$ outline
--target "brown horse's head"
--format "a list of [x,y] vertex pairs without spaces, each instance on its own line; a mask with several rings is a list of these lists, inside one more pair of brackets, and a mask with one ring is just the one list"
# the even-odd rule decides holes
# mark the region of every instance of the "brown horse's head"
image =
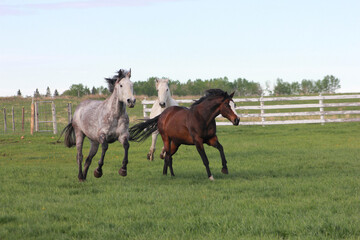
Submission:
[[226,118],[234,124],[232,125],[239,125],[240,119],[237,115],[235,109],[235,105],[233,100],[232,99],[234,95],[234,91],[233,93],[229,95],[226,97],[224,99],[220,106],[220,112],[222,116]]

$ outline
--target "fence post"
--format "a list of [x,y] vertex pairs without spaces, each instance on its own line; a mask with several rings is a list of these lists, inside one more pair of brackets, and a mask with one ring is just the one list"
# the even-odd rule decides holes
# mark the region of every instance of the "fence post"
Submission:
[[31,107],[31,111],[30,126],[30,131],[31,135],[33,135],[34,129],[34,122],[35,118],[34,120],[35,112],[35,108],[33,98],[32,100]]
[[35,115],[34,113],[35,117],[35,132],[39,132],[39,102],[36,101],[35,104]]
[[[145,104],[143,104],[143,115],[146,120],[147,118],[147,114],[145,110],[147,107],[147,105]],[[146,101],[146,97],[145,99],[142,101]]]
[[14,107],[12,107],[12,129],[14,133],[15,131],[15,120],[14,111]]
[[319,95],[320,99],[319,100],[320,109],[320,113],[321,125],[324,125],[325,121],[324,114],[323,99],[321,92]]
[[53,128],[53,133],[56,134],[58,133],[57,130],[56,113],[55,104],[56,103],[52,102],[52,112]]
[[261,111],[260,115],[261,115],[262,126],[265,127],[265,123],[264,125],[265,121],[264,112],[264,108],[263,93],[260,98],[260,108],[261,106],[260,111]]
[[6,109],[4,106],[3,110],[4,116],[4,131],[6,134],[7,130],[7,124],[6,113]]
[[24,127],[25,117],[25,110],[23,105],[22,110],[22,131],[24,131]]
[[68,123],[71,123],[72,119],[72,104],[70,101],[68,104]]

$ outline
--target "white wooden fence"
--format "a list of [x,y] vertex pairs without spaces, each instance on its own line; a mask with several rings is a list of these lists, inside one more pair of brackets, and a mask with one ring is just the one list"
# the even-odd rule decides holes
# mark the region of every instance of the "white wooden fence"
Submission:
[[[237,106],[236,109],[237,113],[240,118],[240,125],[260,125],[291,124],[318,123],[324,124],[330,122],[355,122],[360,121],[360,95],[336,95],[324,96],[321,95],[317,96],[282,97],[239,98],[235,98],[233,99]],[[148,112],[149,114],[151,111],[151,106],[156,101],[142,100],[144,118],[149,118]],[[231,125],[231,122],[227,121],[221,121],[222,117],[221,114],[218,118],[217,125]],[[186,104],[194,102],[194,100],[185,99],[187,100],[176,100],[180,105],[186,103]],[[295,109],[294,111],[283,112],[283,109]],[[344,107],[352,109],[347,110],[343,110]],[[301,112],[295,111],[301,108]],[[310,111],[302,111],[304,108]],[[301,103],[296,103],[296,101],[301,101]],[[303,103],[308,101],[311,103]],[[147,105],[151,105],[149,109]],[[247,106],[243,104],[249,104]],[[284,120],[280,118],[286,118]]]

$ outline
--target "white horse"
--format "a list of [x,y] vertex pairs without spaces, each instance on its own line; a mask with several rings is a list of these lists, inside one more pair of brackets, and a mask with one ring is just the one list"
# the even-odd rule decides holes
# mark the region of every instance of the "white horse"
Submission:
[[[156,89],[158,93],[158,98],[153,105],[151,111],[150,115],[150,119],[151,119],[159,115],[167,108],[171,106],[178,106],[178,104],[171,96],[170,90],[168,84],[169,80],[167,79],[161,78],[163,79],[156,79]],[[149,153],[147,155],[147,159],[151,161],[154,159],[154,154],[156,147],[156,145],[157,137],[159,133],[160,132],[156,131],[152,134],[152,142]],[[160,155],[160,158],[164,158],[164,147]]]

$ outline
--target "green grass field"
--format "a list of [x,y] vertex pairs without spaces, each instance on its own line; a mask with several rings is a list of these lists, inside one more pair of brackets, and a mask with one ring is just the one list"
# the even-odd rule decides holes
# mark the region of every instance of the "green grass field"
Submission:
[[[218,137],[224,147],[229,169],[229,175],[221,175],[221,163],[218,151],[210,147],[205,147],[215,182],[207,180],[205,168],[194,146],[181,146],[174,158],[175,177],[162,176],[163,162],[158,158],[153,162],[146,161],[146,156],[150,143],[149,139],[143,143],[131,143],[129,155],[128,176],[124,178],[118,174],[123,154],[122,146],[118,143],[111,144],[106,155],[102,178],[96,179],[92,173],[100,156],[100,150],[94,159],[86,182],[79,184],[77,177],[76,150],[65,148],[63,143],[56,143],[57,137],[50,134],[0,134],[0,239],[281,239],[360,239],[360,123],[339,123],[321,125],[253,126],[226,126],[218,128]],[[85,140],[84,155],[89,151],[89,143]],[[156,157],[162,144],[159,139]]]

